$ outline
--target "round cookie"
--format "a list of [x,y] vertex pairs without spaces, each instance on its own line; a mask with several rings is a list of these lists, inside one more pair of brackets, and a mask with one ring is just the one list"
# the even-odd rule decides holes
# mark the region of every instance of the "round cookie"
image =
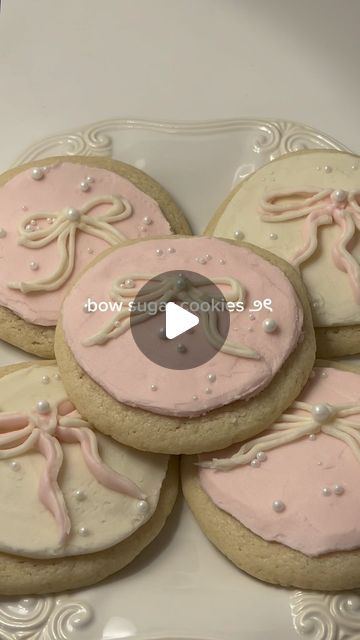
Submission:
[[144,238],[161,234],[192,233],[182,213],[170,196],[157,182],[139,170],[124,163],[107,158],[73,156],[47,158],[14,168],[0,176],[0,339],[41,357],[52,358],[55,327],[65,292],[84,268],[101,252],[129,238]]
[[[221,448],[261,431],[277,417],[298,394],[306,382],[314,360],[315,343],[310,310],[300,277],[288,264],[271,254],[252,246],[213,238],[178,237],[169,239],[161,238],[129,243],[109,252],[96,262],[82,275],[65,300],[56,334],[56,356],[69,396],[82,414],[99,430],[128,445],[141,450],[169,453],[193,453]],[[223,282],[225,292],[230,281],[242,290],[244,305],[243,312],[230,313],[230,329],[223,349],[213,352],[213,357],[206,363],[191,369],[171,369],[152,362],[138,348],[130,330],[118,330],[118,315],[109,309],[103,313],[83,313],[85,301],[122,301],[114,293],[130,282],[134,296],[139,286],[139,264],[144,264],[141,279],[150,279],[152,275],[172,271],[193,271],[215,282]],[[188,356],[202,337],[201,322],[191,335],[182,337]],[[147,318],[149,338],[155,340],[159,352],[172,348],[155,330],[151,333],[151,321]],[[252,314],[252,302],[259,299],[272,299],[273,313],[264,308]],[[267,333],[267,324],[270,318],[276,330]],[[106,332],[112,327],[111,336]]]
[[246,240],[272,252],[288,261],[300,270],[310,298],[317,341],[317,352],[319,357],[350,355],[360,352],[360,157],[348,153],[331,150],[313,150],[293,153],[285,155],[259,169],[234,189],[217,211],[206,229],[206,233],[220,237],[240,236]]
[[0,497],[2,508],[0,524],[0,594],[7,595],[46,593],[84,587],[95,583],[118,571],[139,554],[159,533],[172,509],[177,495],[177,463],[167,456],[139,453],[95,432],[80,416],[67,398],[56,364],[51,361],[5,367],[0,370]]
[[232,562],[251,575],[264,581],[289,587],[329,591],[360,588],[360,521],[358,515],[358,490],[360,479],[360,370],[324,361],[319,361],[302,393],[294,404],[266,431],[257,438],[212,456],[188,457],[183,459],[182,478],[184,495],[204,533]]

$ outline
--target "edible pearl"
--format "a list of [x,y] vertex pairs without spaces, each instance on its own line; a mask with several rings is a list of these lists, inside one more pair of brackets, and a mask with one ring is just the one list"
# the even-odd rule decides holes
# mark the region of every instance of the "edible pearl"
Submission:
[[326,404],[317,404],[312,406],[311,412],[313,419],[318,423],[323,423],[329,420],[332,416],[334,412],[333,408],[330,405]]
[[356,165],[352,165],[351,168],[352,170],[356,170],[357,169]]
[[50,217],[47,218],[47,222],[50,226],[51,225],[54,223],[54,218]]
[[88,176],[85,178],[86,182],[91,183],[93,183],[95,181],[93,177],[89,176]]
[[129,279],[125,280],[125,286],[128,288],[133,288],[134,286],[134,281],[132,279]]
[[151,225],[153,221],[152,220],[149,216],[145,216],[143,219],[143,223],[148,226],[149,225]]
[[261,462],[263,462],[267,460],[267,456],[265,452],[261,451],[257,453],[256,458]]
[[216,374],[213,373],[209,373],[207,377],[210,382],[213,383],[216,381]]
[[20,465],[17,461],[11,461],[10,464],[10,466],[13,471],[17,471],[20,470],[21,466]]
[[50,382],[50,377],[46,375],[44,375],[41,380],[42,384],[49,384]]
[[55,373],[55,380],[60,381],[61,381],[61,376],[58,372],[56,375]]
[[147,513],[148,511],[149,506],[146,500],[139,500],[137,504],[137,509],[139,513],[143,515]]
[[223,265],[225,264],[225,260],[221,258],[220,260],[219,258],[219,262],[222,266]]
[[212,258],[213,257],[209,254],[206,254],[205,256],[206,260],[211,260]]
[[80,527],[79,530],[79,535],[84,537],[89,535],[89,530],[85,527]]
[[175,248],[171,247],[170,246],[167,250],[168,253],[170,254],[175,253]]
[[158,388],[157,385],[153,384],[151,386],[151,390],[153,391],[157,391]]
[[334,488],[334,493],[337,495],[342,495],[344,492],[344,487],[341,485],[336,484]]
[[187,352],[187,348],[186,347],[183,343],[179,343],[177,346],[177,352],[182,353],[183,353]]
[[74,495],[77,501],[81,502],[85,500],[87,497],[86,493],[84,491],[80,490],[76,490],[74,493]]
[[328,165],[325,165],[324,170],[327,173],[331,173],[332,171],[332,167]]
[[193,402],[194,401],[198,400],[198,396],[194,395],[192,397]]
[[80,184],[80,189],[85,192],[89,190],[90,189],[90,185],[89,182],[85,181],[82,181]]
[[92,255],[93,253],[94,255],[94,250],[92,248],[88,247],[87,250],[88,254]]
[[44,171],[43,169],[39,167],[36,167],[32,169],[31,174],[32,179],[37,180],[41,180],[44,176]]
[[22,211],[27,211],[28,209],[29,208],[25,205],[24,205],[21,207]]
[[322,494],[324,497],[328,497],[330,496],[332,492],[331,491],[328,487],[324,487],[322,490]]
[[2,238],[6,237],[7,234],[4,228],[0,227],[0,238]]
[[279,500],[274,500],[272,504],[272,507],[275,512],[280,513],[284,511],[285,509],[285,505],[283,501]]
[[31,261],[29,265],[31,270],[33,270],[34,271],[39,269],[39,264],[37,262],[33,261]]
[[253,468],[259,468],[260,466],[260,461],[256,458],[252,460],[250,464]]
[[81,216],[80,212],[75,208],[71,207],[67,209],[66,214],[67,217],[71,222],[75,222],[79,220]]
[[310,434],[309,436],[309,440],[313,441],[316,440],[316,435],[314,434]]
[[156,251],[156,255],[158,256],[162,256],[163,255],[163,251],[161,249],[157,249]]
[[244,233],[239,230],[236,230],[234,233],[234,238],[238,240],[240,240],[244,238]]
[[196,261],[201,264],[206,264],[207,261],[205,257],[198,257],[200,258],[196,258]]
[[328,375],[326,371],[322,371],[320,375],[322,375],[320,376],[324,378],[328,377]]
[[347,191],[343,190],[335,190],[332,195],[333,199],[337,202],[342,202],[346,200],[348,196],[348,195]]
[[263,328],[266,333],[272,333],[276,330],[278,326],[275,320],[271,318],[268,318],[264,320],[262,324]]
[[211,395],[212,391],[208,386],[205,390],[205,393],[209,395],[210,393]]
[[51,408],[49,402],[45,400],[39,400],[36,405],[36,409],[39,414],[45,414],[43,415],[50,413]]

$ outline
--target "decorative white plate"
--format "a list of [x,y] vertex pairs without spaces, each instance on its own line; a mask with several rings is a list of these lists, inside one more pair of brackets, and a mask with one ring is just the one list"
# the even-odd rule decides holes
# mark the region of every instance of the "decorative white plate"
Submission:
[[[300,636],[308,640],[360,640],[360,597],[357,593],[323,594],[281,589],[266,585],[240,572],[215,549],[202,534],[185,505],[180,499],[174,514],[159,539],[124,571],[96,587],[66,595],[0,600],[0,640],[241,640],[295,640]],[[141,168],[157,179],[169,190],[186,212],[195,233],[200,233],[217,206],[234,184],[266,162],[286,152],[306,148],[332,148],[341,150],[346,148],[327,135],[301,125],[282,121],[237,120],[193,123],[150,122],[117,119],[104,121],[42,140],[26,150],[15,164],[51,155],[111,155]],[[0,365],[30,359],[19,351],[0,343]]]

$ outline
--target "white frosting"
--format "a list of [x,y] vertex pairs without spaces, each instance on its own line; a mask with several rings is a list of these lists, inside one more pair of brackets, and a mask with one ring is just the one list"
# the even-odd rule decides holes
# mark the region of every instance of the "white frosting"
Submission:
[[[162,484],[167,470],[168,456],[138,452],[128,448],[101,434],[97,434],[100,456],[107,465],[135,482],[147,497],[148,509],[138,500],[109,489],[100,484],[87,468],[78,444],[62,444],[64,459],[58,481],[65,500],[71,523],[71,533],[64,546],[59,545],[59,531],[54,518],[41,502],[38,494],[39,482],[44,466],[44,457],[35,451],[6,460],[0,460],[0,501],[1,507],[0,530],[0,551],[23,556],[38,558],[60,557],[95,552],[112,546],[128,537],[151,517],[156,509]],[[66,393],[60,380],[55,377],[58,373],[57,366],[34,366],[19,370],[0,379],[0,411],[21,413],[31,411],[39,400],[48,400],[52,405],[66,398]]]
[[[259,206],[265,192],[286,188],[294,190],[305,185],[314,186],[318,189],[355,190],[360,188],[360,163],[358,158],[349,154],[323,151],[311,153],[287,156],[265,166],[244,182],[227,205],[214,231],[214,236],[233,238],[235,231],[240,230],[244,235],[244,240],[271,251],[288,261],[304,243],[304,218],[275,222],[262,221],[259,212]],[[318,248],[312,257],[300,267],[311,301],[316,303],[313,307],[314,326],[355,325],[360,323],[360,305],[355,301],[347,274],[336,267],[332,254],[332,250],[339,236],[339,228],[334,224],[319,227],[318,235],[319,241]],[[360,263],[360,235],[358,231],[351,246],[352,255]],[[331,171],[325,171],[325,166],[331,167]]]

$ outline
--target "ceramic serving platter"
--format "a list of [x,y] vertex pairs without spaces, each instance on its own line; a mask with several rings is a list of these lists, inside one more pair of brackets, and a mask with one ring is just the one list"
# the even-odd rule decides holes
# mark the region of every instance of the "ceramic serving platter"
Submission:
[[[297,640],[355,640],[360,637],[360,593],[325,594],[282,589],[266,585],[240,572],[215,549],[202,534],[184,503],[179,499],[176,509],[163,533],[139,558],[120,574],[93,588],[56,596],[15,599],[0,599],[0,640]],[[38,141],[16,158],[9,158],[9,165],[53,155],[108,155],[134,165],[158,179],[172,194],[185,211],[195,233],[201,233],[213,212],[233,186],[260,166],[284,153],[309,148],[346,149],[343,145],[325,134],[308,127],[290,122],[243,119],[208,122],[160,122],[114,119],[99,122]],[[0,342],[0,365],[31,359],[17,350]]]

